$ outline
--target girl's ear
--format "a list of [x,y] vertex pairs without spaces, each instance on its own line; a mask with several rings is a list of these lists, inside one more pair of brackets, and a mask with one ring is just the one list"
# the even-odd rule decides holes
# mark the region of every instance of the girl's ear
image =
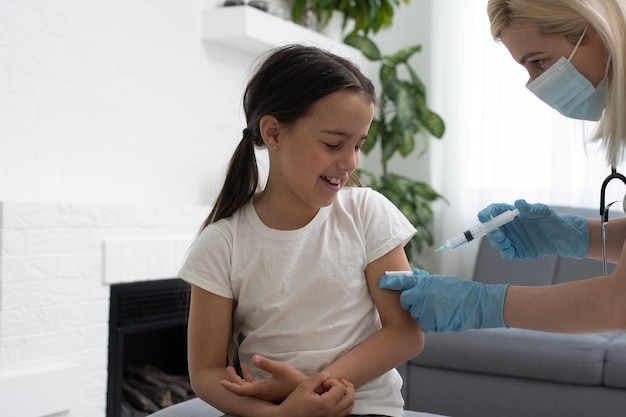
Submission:
[[279,121],[274,116],[266,115],[261,118],[259,122],[260,134],[267,148],[270,149],[279,146],[280,138],[281,125]]

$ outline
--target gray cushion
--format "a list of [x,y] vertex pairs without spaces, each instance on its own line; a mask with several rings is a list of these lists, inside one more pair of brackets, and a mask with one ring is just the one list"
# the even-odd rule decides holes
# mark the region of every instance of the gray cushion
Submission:
[[608,386],[620,388],[626,388],[626,334],[621,334],[621,335],[612,340],[608,347],[606,358],[604,383]]
[[534,286],[551,284],[556,268],[558,258],[555,256],[549,256],[534,260],[508,260],[504,259],[500,256],[499,252],[492,248],[487,237],[481,238],[479,250],[473,274],[473,280],[486,283],[509,283],[515,285],[525,285]]
[[[149,417],[222,417],[224,414],[198,398],[195,398],[178,404],[168,407],[150,415]],[[405,411],[405,417],[437,417],[438,415],[426,413],[410,411]]]
[[[579,260],[570,258],[559,258],[556,269],[553,284],[557,284],[567,282],[580,280],[604,275],[602,261],[590,259]],[[607,272],[612,273],[616,266],[615,264],[607,263]]]
[[[411,364],[461,371],[580,384],[597,385],[602,384],[605,352],[609,344],[618,334],[614,333],[582,335],[554,334],[518,329],[486,329],[468,331],[461,333],[427,333],[424,351],[419,355],[411,360]],[[616,344],[616,355],[620,353]]]

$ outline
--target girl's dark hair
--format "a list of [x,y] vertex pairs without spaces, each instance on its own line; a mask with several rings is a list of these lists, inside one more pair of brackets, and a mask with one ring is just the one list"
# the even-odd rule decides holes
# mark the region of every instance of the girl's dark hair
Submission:
[[260,119],[266,115],[272,115],[282,124],[289,125],[306,115],[312,105],[323,97],[343,89],[349,89],[364,94],[375,104],[376,98],[373,84],[353,63],[346,59],[316,47],[297,45],[289,45],[273,50],[260,66],[246,87],[243,99],[243,103],[247,124],[240,141],[230,161],[224,184],[208,217],[203,223],[201,230],[217,220],[231,216],[237,210],[246,204],[254,195],[259,184],[259,173],[255,153],[255,146],[262,149],[265,145],[260,135],[259,126]]

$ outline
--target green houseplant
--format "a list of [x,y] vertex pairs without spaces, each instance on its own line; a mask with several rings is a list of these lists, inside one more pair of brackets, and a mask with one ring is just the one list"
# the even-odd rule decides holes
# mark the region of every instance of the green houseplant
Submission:
[[378,190],[393,202],[416,228],[418,232],[405,248],[410,259],[414,259],[414,255],[421,253],[425,245],[431,246],[434,242],[432,228],[433,212],[430,204],[444,197],[424,182],[415,180],[392,172],[389,166],[390,159],[396,154],[405,157],[415,152],[420,156],[424,155],[428,149],[430,137],[441,138],[445,130],[444,120],[426,106],[426,88],[408,61],[413,55],[421,50],[421,45],[406,47],[390,55],[383,55],[375,43],[367,37],[353,32],[343,42],[360,50],[367,59],[380,64],[379,77],[381,88],[379,95],[378,110],[371,125],[368,138],[361,151],[367,155],[377,144],[381,150],[381,163],[382,173],[378,175],[360,168],[358,173],[364,184]]
[[387,28],[391,25],[396,7],[403,3],[408,4],[411,0],[295,0],[291,0],[291,7],[292,20],[295,22],[302,22],[307,11],[308,10],[312,11],[316,17],[319,26],[324,27],[328,22],[334,10],[343,13],[343,21],[342,26],[345,30],[348,22],[354,22],[352,33],[361,32],[366,35],[370,32],[376,33],[383,28]]

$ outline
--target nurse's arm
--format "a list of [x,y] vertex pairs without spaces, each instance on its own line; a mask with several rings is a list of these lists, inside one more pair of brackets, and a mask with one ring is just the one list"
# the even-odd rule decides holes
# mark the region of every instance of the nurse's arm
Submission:
[[[619,261],[626,238],[626,217],[610,218],[605,227],[606,240],[607,260],[612,263],[616,263]],[[602,260],[601,222],[599,218],[597,219],[587,219],[589,231],[589,248],[586,257],[594,259]]]
[[[621,252],[615,270],[608,276],[603,276],[548,286],[536,287],[512,286],[507,290],[504,307],[504,321],[510,327],[565,333],[582,333],[626,330],[626,254],[624,242],[622,237]],[[624,227],[626,223],[622,221],[613,223],[617,230]],[[616,259],[613,247],[610,259]],[[590,245],[597,236],[590,235]],[[611,248],[617,244],[612,239]]]

